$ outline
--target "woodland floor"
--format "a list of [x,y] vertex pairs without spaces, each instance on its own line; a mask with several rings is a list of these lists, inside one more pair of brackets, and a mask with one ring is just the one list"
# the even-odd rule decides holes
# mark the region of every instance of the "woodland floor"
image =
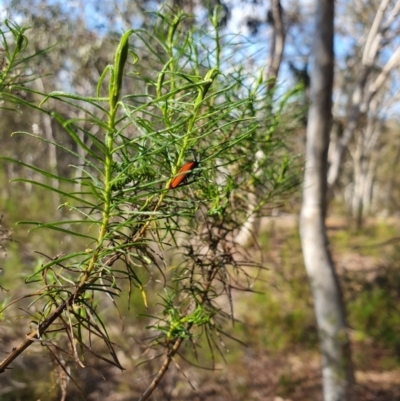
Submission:
[[[295,345],[280,351],[269,352],[261,347],[250,345],[236,361],[218,366],[222,370],[198,372],[187,366],[184,372],[196,389],[191,389],[188,383],[182,388],[173,390],[169,393],[168,389],[164,388],[164,396],[171,400],[212,401],[230,400],[235,401],[245,400],[282,401],[322,401],[320,361],[317,349],[311,350]],[[379,276],[381,267],[388,263],[387,258],[390,253],[386,246],[398,245],[400,238],[392,235],[400,226],[400,219],[393,219],[383,222],[392,228],[387,235],[378,235],[374,238],[374,233],[367,239],[354,235],[354,239],[336,247],[335,241],[344,233],[352,231],[348,226],[348,221],[343,218],[334,218],[327,221],[333,257],[341,280],[348,274],[362,274],[364,280],[371,283]],[[355,355],[356,395],[358,401],[400,401],[400,353],[379,345],[369,338],[361,342],[353,339],[357,334],[350,332],[353,355]],[[269,233],[272,250],[278,250],[287,239],[286,235],[296,229],[297,219],[289,215],[276,219],[267,219],[262,223]],[[386,369],[381,366],[386,357],[396,361],[393,366]],[[368,222],[369,229],[381,224],[380,220],[372,220]],[[272,258],[276,258],[276,266],[280,265],[280,255],[272,253]],[[377,252],[362,252],[363,248],[381,249]],[[154,400],[164,399],[159,394],[154,396]],[[182,383],[186,380],[181,376]]]
[[[290,288],[301,294],[307,283],[300,253],[296,218],[288,215],[277,219],[267,219],[260,225],[268,233],[269,261],[272,273],[265,288],[273,287],[278,301],[262,298],[250,301],[251,294],[244,293],[235,300],[238,318],[245,321],[244,325],[252,328],[243,335],[246,346],[228,343],[225,363],[218,357],[214,370],[199,369],[186,363],[180,358],[170,369],[150,400],[193,401],[240,401],[244,400],[283,401],[322,401],[320,362],[315,337],[315,322],[301,315],[299,322],[280,328],[272,335],[276,320],[269,320],[269,309],[275,305],[290,312],[298,303],[301,310],[303,299],[289,298]],[[346,219],[328,219],[329,235],[333,257],[341,279],[348,287],[347,276],[362,277],[362,283],[353,280],[350,287],[356,296],[368,283],[374,283],[388,265],[397,268],[395,248],[400,246],[399,237],[395,235],[400,229],[400,218],[383,222],[370,220],[364,231],[353,235]],[[361,341],[357,338],[358,333],[351,331],[350,335],[356,370],[356,383],[357,401],[400,401],[400,351],[381,344],[368,336]],[[140,376],[147,385],[152,372],[137,367],[137,362],[125,358],[123,365],[128,369],[122,373],[117,369],[94,364],[86,369],[74,369],[73,373],[88,400],[121,401],[138,399],[142,390]],[[61,400],[56,379],[49,389],[41,390],[38,381],[40,369],[51,370],[51,365],[44,363],[43,351],[37,346],[31,361],[28,354],[14,365],[17,370],[21,366],[22,376],[13,377],[0,374],[0,400],[14,401]],[[12,388],[17,383],[27,387],[26,396],[13,396],[11,389],[3,399],[2,391],[8,387]],[[69,383],[67,401],[73,401],[83,399],[74,385]],[[300,334],[289,334],[283,347],[278,339],[284,336],[288,326],[295,332],[299,326],[303,326]],[[125,331],[116,342],[122,345],[129,336]],[[280,274],[291,284],[287,286],[276,278]],[[30,386],[36,386],[35,396],[30,395]],[[25,327],[17,336],[24,337]],[[304,308],[312,309],[309,303],[304,303]],[[9,332],[10,339],[17,334]],[[308,329],[311,340],[307,341]],[[153,368],[160,363],[156,360]],[[6,341],[2,334],[2,344]],[[384,361],[392,361],[388,366]],[[270,345],[278,344],[275,348]]]

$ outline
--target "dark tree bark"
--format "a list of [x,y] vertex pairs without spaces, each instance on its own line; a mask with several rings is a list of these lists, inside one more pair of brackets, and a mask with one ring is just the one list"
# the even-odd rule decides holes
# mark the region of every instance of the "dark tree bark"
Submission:
[[283,21],[283,10],[279,0],[271,0],[271,5],[269,23],[272,27],[272,31],[270,49],[269,60],[267,61],[266,78],[269,82],[268,87],[269,90],[272,90],[275,86],[282,60],[285,42],[285,31]]
[[304,179],[303,201],[300,220],[300,233],[305,264],[313,292],[315,312],[318,325],[321,352],[324,401],[352,401],[352,386],[354,381],[350,355],[350,351],[346,329],[346,322],[340,287],[328,247],[325,222],[326,211],[327,175],[327,154],[331,124],[332,93],[334,60],[333,45],[334,25],[334,0],[318,0],[316,8],[316,22],[313,49],[313,68],[311,74],[311,103],[308,117],[305,174]]

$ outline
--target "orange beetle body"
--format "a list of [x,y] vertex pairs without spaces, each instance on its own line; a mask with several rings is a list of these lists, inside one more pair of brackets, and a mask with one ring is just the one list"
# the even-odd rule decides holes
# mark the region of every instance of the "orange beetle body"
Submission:
[[171,182],[169,188],[172,189],[176,188],[181,185],[190,177],[193,172],[194,169],[198,167],[199,163],[195,159],[194,161],[190,161],[185,163],[180,169],[176,175]]

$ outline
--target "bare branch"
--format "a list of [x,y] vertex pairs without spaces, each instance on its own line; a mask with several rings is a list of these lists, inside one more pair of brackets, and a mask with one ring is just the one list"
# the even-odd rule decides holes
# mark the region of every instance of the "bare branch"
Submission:
[[276,85],[276,80],[278,76],[283,54],[285,41],[285,33],[283,21],[283,10],[279,0],[271,0],[271,14],[272,18],[271,20],[272,30],[271,45],[269,59],[267,63],[266,78],[269,82],[269,89],[272,89]]
[[376,57],[380,49],[379,46],[381,42],[382,36],[382,21],[386,10],[391,0],[383,0],[379,7],[375,16],[373,23],[369,32],[366,44],[364,50],[362,60],[362,64],[371,66],[373,64]]
[[400,48],[397,48],[388,61],[382,69],[382,70],[375,80],[370,86],[368,92],[368,97],[364,103],[361,111],[365,111],[368,109],[368,105],[372,99],[376,94],[382,87],[386,81],[389,75],[393,69],[400,65]]

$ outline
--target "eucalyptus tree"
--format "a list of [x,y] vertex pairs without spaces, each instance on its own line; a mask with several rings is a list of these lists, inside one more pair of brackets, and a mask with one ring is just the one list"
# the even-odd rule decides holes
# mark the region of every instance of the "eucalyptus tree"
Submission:
[[[340,171],[346,171],[344,165],[346,154],[350,154],[352,162],[351,177],[343,182],[350,186],[347,198],[349,208],[357,218],[359,226],[364,211],[369,211],[378,161],[384,164],[385,160],[379,160],[380,152],[378,152],[379,144],[383,140],[384,124],[390,117],[390,110],[395,110],[400,102],[397,71],[400,64],[400,50],[398,36],[400,24],[400,2],[393,0],[373,0],[367,1],[338,3],[338,20],[342,22],[338,25],[338,41],[345,40],[350,44],[341,49],[345,59],[337,64],[335,103],[333,108],[335,125],[340,127],[331,138],[329,154],[328,186],[334,188],[340,177]],[[349,43],[348,38],[352,39]]]
[[305,170],[303,188],[303,200],[300,218],[300,230],[302,247],[305,265],[312,289],[320,342],[324,401],[348,401],[353,400],[353,392],[354,376],[351,363],[350,351],[344,307],[340,287],[328,246],[325,221],[327,205],[327,155],[331,120],[332,94],[334,63],[333,41],[334,35],[334,0],[321,0],[316,2],[314,43],[313,48],[313,68],[311,74],[311,103],[308,117]]

